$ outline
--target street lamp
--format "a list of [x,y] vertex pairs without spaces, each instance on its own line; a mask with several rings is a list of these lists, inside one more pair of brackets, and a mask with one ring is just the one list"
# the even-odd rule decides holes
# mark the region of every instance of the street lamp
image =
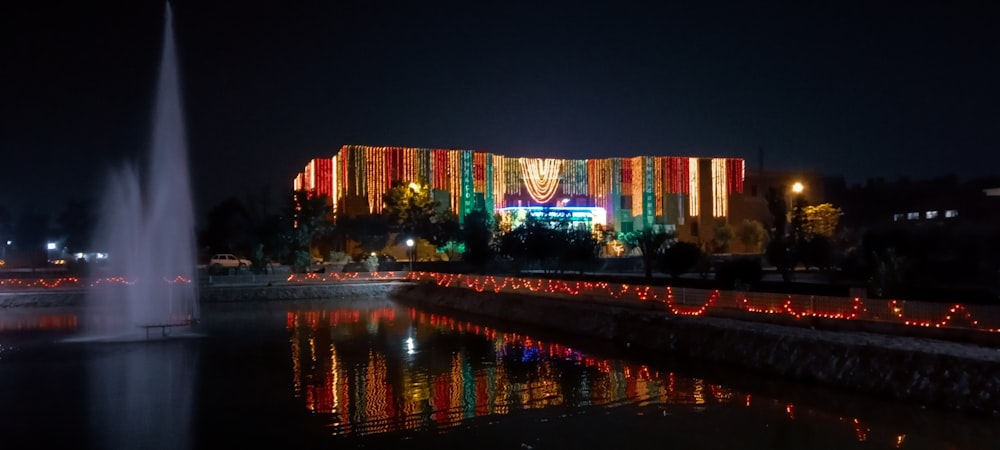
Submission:
[[410,272],[414,271],[413,270],[413,265],[414,253],[413,249],[415,242],[411,237],[406,240],[406,246],[408,247]]
[[800,182],[795,182],[792,187],[792,191],[797,194],[801,194],[802,193],[804,189],[804,185]]

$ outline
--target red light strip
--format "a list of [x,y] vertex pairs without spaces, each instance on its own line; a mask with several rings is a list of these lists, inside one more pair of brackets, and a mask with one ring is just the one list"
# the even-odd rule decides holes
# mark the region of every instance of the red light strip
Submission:
[[[673,288],[600,282],[570,281],[532,278],[480,276],[425,272],[409,272],[404,279],[412,281],[430,281],[441,287],[469,288],[478,292],[491,291],[495,293],[510,292],[552,296],[563,298],[611,299],[620,301],[641,303],[653,301],[663,304],[671,314],[689,316],[705,316],[709,309],[737,308],[752,313],[790,316],[796,319],[807,318],[820,318],[844,320],[886,321],[868,314],[863,301],[860,297],[842,298],[834,305],[830,305],[830,296],[823,299],[824,309],[817,309],[814,300],[808,308],[795,305],[793,296],[789,295],[777,306],[758,306],[753,302],[775,303],[765,298],[754,299],[754,293],[742,293],[735,306],[719,305],[720,291],[710,290],[701,304],[678,304],[674,296]],[[940,318],[933,320],[908,319],[903,313],[902,302],[894,300],[888,303],[894,315],[892,322],[913,326],[944,328],[960,328],[953,323],[961,319],[968,325],[963,327],[991,333],[1000,332],[1000,328],[985,327],[962,305],[954,304]]]

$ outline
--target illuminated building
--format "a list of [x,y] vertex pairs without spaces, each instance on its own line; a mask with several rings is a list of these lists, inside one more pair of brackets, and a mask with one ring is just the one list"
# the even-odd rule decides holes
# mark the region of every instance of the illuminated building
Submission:
[[329,196],[337,214],[355,215],[381,212],[383,205],[382,196],[395,181],[414,182],[432,189],[437,197],[461,218],[473,210],[482,209],[493,211],[511,207],[542,206],[553,209],[569,206],[594,207],[593,211],[603,211],[605,217],[592,220],[596,224],[606,224],[620,231],[638,230],[653,225],[684,225],[703,217],[723,219],[729,216],[730,197],[743,192],[744,160],[740,158],[707,158],[664,156],[640,156],[624,158],[584,159],[557,159],[510,157],[478,150],[466,150],[346,145],[331,157],[314,159],[293,179],[293,189]]

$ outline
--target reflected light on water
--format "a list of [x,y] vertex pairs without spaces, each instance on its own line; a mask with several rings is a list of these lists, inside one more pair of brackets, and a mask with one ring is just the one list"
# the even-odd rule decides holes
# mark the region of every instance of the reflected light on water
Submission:
[[[575,407],[627,404],[697,405],[742,402],[744,398],[725,387],[653,370],[644,365],[629,364],[592,357],[563,345],[543,341],[413,309],[400,321],[391,307],[364,311],[357,310],[301,311],[289,312],[286,322],[289,331],[295,387],[308,410],[330,415],[333,434],[367,434],[410,429],[449,429],[471,418],[558,406]],[[362,334],[373,336],[360,344],[356,338]]]

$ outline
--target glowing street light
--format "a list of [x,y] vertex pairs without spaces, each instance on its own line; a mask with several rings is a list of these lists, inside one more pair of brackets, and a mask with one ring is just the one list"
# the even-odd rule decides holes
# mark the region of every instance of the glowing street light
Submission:
[[800,182],[795,182],[792,187],[792,191],[797,194],[801,194],[802,193],[804,189],[804,185]]
[[410,268],[409,269],[411,273],[413,270],[413,263],[414,255],[413,248],[415,243],[413,239],[412,238],[408,238],[405,243],[408,248],[409,256],[409,264]]

